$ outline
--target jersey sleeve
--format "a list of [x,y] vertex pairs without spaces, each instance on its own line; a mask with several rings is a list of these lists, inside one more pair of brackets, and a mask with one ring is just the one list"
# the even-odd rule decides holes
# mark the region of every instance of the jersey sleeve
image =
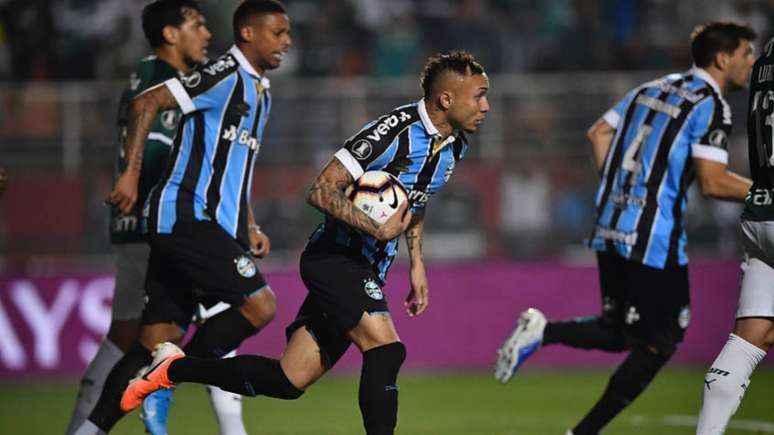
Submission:
[[347,140],[342,148],[337,151],[334,156],[345,166],[354,179],[358,179],[367,169],[371,164],[397,145],[397,135],[406,125],[412,121],[411,116],[405,112],[387,114],[386,115],[368,124],[355,135]]
[[709,97],[698,103],[690,115],[688,127],[691,135],[691,152],[693,158],[705,159],[727,164],[728,160],[728,140],[732,131],[731,115],[730,110],[725,102],[713,97]]
[[636,93],[637,89],[631,91],[622,99],[606,112],[602,117],[605,122],[615,129],[617,128],[627,108],[630,104]]
[[163,83],[171,92],[178,104],[183,114],[188,114],[195,111],[203,111],[222,105],[227,96],[227,90],[237,79],[238,63],[230,54],[219,59],[200,66],[187,75],[181,78],[172,78]]

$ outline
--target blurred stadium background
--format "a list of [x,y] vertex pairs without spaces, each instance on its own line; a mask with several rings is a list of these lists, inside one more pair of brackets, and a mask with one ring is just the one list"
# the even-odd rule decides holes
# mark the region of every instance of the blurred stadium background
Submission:
[[[365,122],[395,106],[421,98],[417,75],[427,56],[442,49],[465,48],[477,55],[490,73],[492,110],[452,182],[429,206],[425,246],[434,301],[426,318],[409,321],[396,309],[399,330],[409,346],[408,374],[403,389],[400,434],[559,434],[577,419],[604,388],[604,374],[618,359],[579,352],[550,350],[526,368],[526,378],[503,388],[490,381],[488,371],[496,347],[511,329],[518,311],[537,303],[553,315],[585,314],[596,309],[597,291],[593,254],[582,246],[593,219],[592,199],[597,183],[584,130],[633,85],[666,72],[690,68],[689,33],[694,26],[709,19],[733,19],[750,23],[760,34],[758,48],[772,35],[774,1],[754,0],[286,0],[293,27],[293,46],[281,69],[271,72],[273,110],[255,176],[253,202],[258,222],[272,238],[272,256],[260,264],[279,293],[280,315],[266,331],[248,343],[247,350],[275,354],[281,349],[281,332],[304,293],[295,276],[297,256],[320,216],[302,200],[312,177],[342,142]],[[115,108],[133,63],[149,52],[140,28],[141,0],[0,0],[0,163],[9,173],[9,187],[0,202],[0,433],[61,433],[74,400],[77,378],[109,323],[109,298],[113,269],[103,200],[112,185],[117,136]],[[738,281],[737,204],[706,201],[693,188],[687,217],[695,321],[672,369],[609,432],[687,434],[699,406],[702,374],[732,327]],[[357,433],[355,360],[349,355],[338,379],[324,380],[317,393],[294,407],[259,399],[244,405],[257,434]],[[738,416],[742,421],[728,433],[774,433],[771,396],[774,373],[769,365],[757,374]],[[215,431],[202,394],[182,392],[172,427],[193,435]],[[209,51],[214,56],[231,46],[231,15],[238,0],[203,0],[202,4],[213,36]],[[734,113],[735,132],[730,142],[731,168],[747,174],[745,91],[726,96]],[[393,307],[398,307],[406,289],[405,271],[399,264],[391,282]],[[296,408],[309,417],[299,422],[281,423]],[[139,433],[135,419],[121,424],[118,433]],[[31,429],[24,421],[55,411]],[[325,408],[329,396],[342,405]]]

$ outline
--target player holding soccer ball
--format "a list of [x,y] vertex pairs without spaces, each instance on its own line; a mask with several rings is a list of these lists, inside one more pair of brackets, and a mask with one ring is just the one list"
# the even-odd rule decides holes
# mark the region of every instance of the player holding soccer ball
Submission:
[[731,113],[722,93],[747,86],[754,58],[752,42],[757,36],[750,27],[730,23],[714,22],[698,28],[692,35],[691,49],[695,67],[683,74],[671,74],[636,87],[592,126],[588,133],[601,179],[596,200],[597,220],[589,244],[597,253],[602,303],[600,316],[548,322],[539,310],[529,309],[521,315],[516,328],[498,351],[495,376],[498,381],[506,383],[522,363],[542,345],[560,344],[583,349],[595,349],[629,353],[613,374],[601,398],[569,434],[595,435],[626,407],[640,395],[676,350],[690,321],[690,308],[684,216],[687,190],[694,178],[698,178],[703,195],[718,199],[743,201],[752,181],[727,170],[727,142],[731,132]]
[[[398,236],[405,231],[411,264],[409,293],[404,306],[410,316],[420,315],[428,306],[428,285],[422,255],[423,220],[427,200],[447,182],[457,162],[462,159],[468,147],[465,133],[475,132],[489,110],[487,95],[489,83],[482,66],[467,52],[455,52],[430,57],[421,76],[424,98],[418,102],[397,108],[373,121],[345,142],[314,182],[308,197],[309,203],[326,214],[325,222],[313,233],[301,258],[300,271],[309,293],[293,323],[287,328],[288,344],[280,360],[244,355],[221,360],[186,357],[174,344],[166,343],[159,349],[151,371],[145,377],[130,384],[123,396],[122,407],[127,411],[139,405],[143,397],[153,391],[182,382],[206,383],[243,395],[261,395],[294,400],[334,365],[353,341],[364,357],[358,399],[367,435],[393,434],[397,419],[397,375],[406,355],[406,349],[400,341],[382,288],[389,268],[397,252]],[[367,171],[381,170],[396,176],[409,192],[409,199],[381,226],[353,204],[344,194],[346,188]]]

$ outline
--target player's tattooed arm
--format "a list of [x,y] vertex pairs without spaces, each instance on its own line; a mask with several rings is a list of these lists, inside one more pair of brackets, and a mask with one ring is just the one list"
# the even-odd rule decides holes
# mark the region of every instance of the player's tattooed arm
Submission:
[[130,214],[137,200],[139,178],[142,167],[143,153],[148,134],[159,111],[177,107],[177,102],[167,87],[161,85],[150,89],[139,95],[133,100],[128,121],[125,150],[126,168],[116,182],[113,190],[108,197],[107,201],[117,207],[121,215]]
[[408,228],[405,233],[405,237],[407,244],[410,260],[412,265],[416,264],[423,263],[423,238],[424,226],[425,208],[422,208],[414,213]]
[[409,222],[409,217],[406,212],[408,203],[403,204],[391,218],[381,226],[358,208],[344,195],[344,190],[355,181],[349,172],[335,156],[324,168],[311,187],[307,197],[307,202],[314,207],[338,220],[375,237],[381,241],[387,241],[396,237],[404,231]]

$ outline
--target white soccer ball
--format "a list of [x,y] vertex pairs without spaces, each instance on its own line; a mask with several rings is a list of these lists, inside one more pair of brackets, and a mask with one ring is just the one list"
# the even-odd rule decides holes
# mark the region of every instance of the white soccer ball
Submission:
[[345,195],[352,201],[354,205],[380,224],[388,220],[403,203],[409,199],[406,189],[396,177],[387,172],[375,170],[366,172],[345,190]]

